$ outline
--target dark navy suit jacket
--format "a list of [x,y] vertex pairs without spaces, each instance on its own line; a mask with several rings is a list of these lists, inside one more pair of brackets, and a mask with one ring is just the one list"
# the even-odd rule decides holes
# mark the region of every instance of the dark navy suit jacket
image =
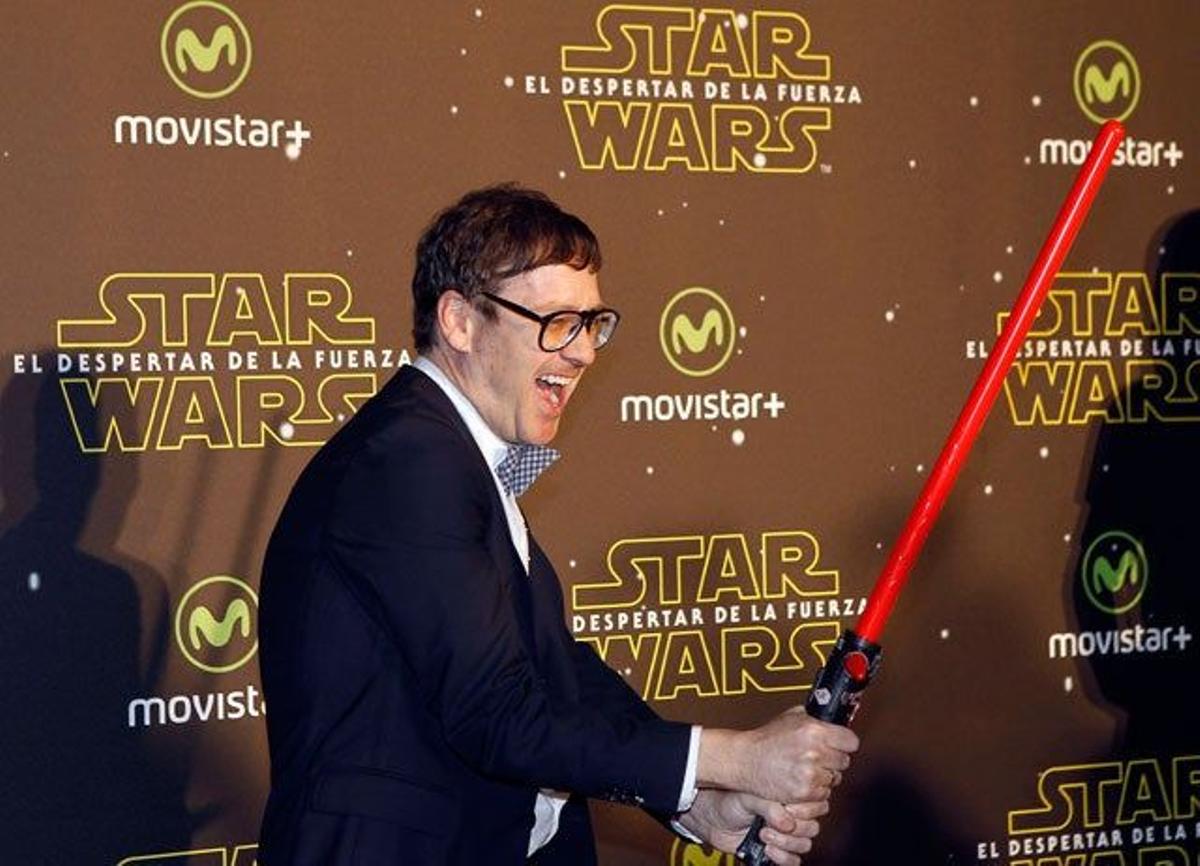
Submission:
[[265,560],[260,603],[260,653],[271,761],[271,789],[261,831],[259,859],[266,866],[387,866],[391,864],[524,864],[538,788],[573,791],[554,840],[533,859],[540,866],[595,863],[595,852],[584,796],[634,802],[664,814],[676,809],[687,759],[690,726],[661,720],[588,646],[575,642],[564,626],[561,588],[551,565],[533,539],[528,575],[517,557],[490,469],[457,412],[435,383],[415,368],[404,367],[318,453],[300,476],[271,538]]

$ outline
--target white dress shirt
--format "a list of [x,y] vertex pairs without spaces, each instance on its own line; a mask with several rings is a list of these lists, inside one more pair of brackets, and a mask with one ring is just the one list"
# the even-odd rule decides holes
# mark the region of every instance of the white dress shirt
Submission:
[[[412,365],[431,378],[447,396],[463,420],[492,471],[493,479],[504,508],[511,540],[528,574],[530,556],[528,530],[514,495],[507,491],[496,473],[496,468],[506,455],[509,443],[492,431],[473,404],[432,360],[425,356],[419,356]],[[531,833],[527,857],[531,855],[549,842],[557,832],[561,810],[569,797],[569,793],[542,788],[535,799],[535,823]],[[688,760],[679,800],[678,811],[682,812],[690,808],[696,796],[695,783],[701,726],[692,726]]]

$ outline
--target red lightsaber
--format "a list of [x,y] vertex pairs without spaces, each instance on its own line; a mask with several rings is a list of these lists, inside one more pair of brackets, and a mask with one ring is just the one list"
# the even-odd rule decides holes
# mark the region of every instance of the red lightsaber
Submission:
[[[879,666],[882,648],[877,641],[913,566],[947,498],[1056,273],[1078,233],[1124,135],[1124,127],[1112,119],[1101,127],[1038,255],[993,350],[968,397],[874,587],[857,627],[843,632],[817,676],[805,707],[810,716],[848,726],[858,708],[860,696]],[[738,857],[755,866],[768,864],[759,834],[763,821],[757,818],[737,851]]]

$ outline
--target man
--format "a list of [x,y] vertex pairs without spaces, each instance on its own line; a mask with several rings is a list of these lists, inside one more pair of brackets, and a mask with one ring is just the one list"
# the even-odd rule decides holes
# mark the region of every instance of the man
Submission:
[[735,847],[756,813],[766,814],[768,855],[779,864],[797,864],[858,741],[853,733],[792,711],[751,732],[707,729],[661,720],[588,646],[574,642],[563,624],[561,591],[552,567],[526,528],[515,498],[552,456],[547,449],[583,373],[612,334],[620,317],[602,304],[597,279],[601,253],[590,228],[539,193],[505,185],[471,193],[437,217],[418,244],[413,290],[416,363],[397,373],[316,456],[296,484],[268,546],[261,591],[261,657],[273,780],[260,839],[263,866],[359,864],[586,864],[596,862],[585,797],[632,802],[727,851]]

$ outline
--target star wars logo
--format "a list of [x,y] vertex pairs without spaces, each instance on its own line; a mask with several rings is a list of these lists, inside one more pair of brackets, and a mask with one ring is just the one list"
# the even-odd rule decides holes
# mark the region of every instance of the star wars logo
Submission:
[[801,529],[748,534],[738,533],[621,539],[608,548],[606,580],[574,585],[572,626],[577,639],[591,643],[610,666],[624,674],[644,698],[666,702],[686,694],[709,697],[806,689],[844,625],[843,619],[861,614],[866,599],[841,596],[839,571],[822,566],[817,536]]
[[118,862],[115,866],[257,866],[257,844],[243,844],[227,848],[215,847],[137,855],[125,858]]
[[396,367],[408,360],[407,352],[375,346],[375,318],[353,314],[353,291],[346,279],[331,273],[290,273],[275,287],[258,273],[118,273],[105,278],[97,289],[98,311],[85,318],[59,319],[55,354],[16,354],[11,362],[15,374],[56,373],[69,420],[83,452],[252,448],[270,445],[315,446],[324,442],[377,388],[377,371]]
[[832,129],[834,106],[863,102],[858,86],[833,81],[831,55],[817,49],[807,19],[791,10],[753,10],[748,13],[729,8],[692,8],[618,3],[607,5],[597,13],[593,40],[561,46],[560,74],[555,82],[545,75],[525,75],[524,90],[529,95],[558,95],[581,168],[594,171],[649,171],[806,173],[817,163],[819,137]]
[[[1156,286],[1145,273],[1063,273],[1058,274],[1003,385],[1011,421],[1018,426],[1082,425],[1098,419],[1110,424],[1134,424],[1200,421],[1200,273],[1163,273]],[[985,340],[968,340],[965,354],[968,359],[987,358],[988,346]],[[1008,313],[997,315],[996,333],[1003,329]]]
[[1200,863],[1200,773],[1200,756],[1192,755],[1048,767],[1037,775],[1037,805],[1009,811],[1007,843],[994,840],[979,842],[975,850],[978,862],[1005,862],[1012,866],[1185,866]]

